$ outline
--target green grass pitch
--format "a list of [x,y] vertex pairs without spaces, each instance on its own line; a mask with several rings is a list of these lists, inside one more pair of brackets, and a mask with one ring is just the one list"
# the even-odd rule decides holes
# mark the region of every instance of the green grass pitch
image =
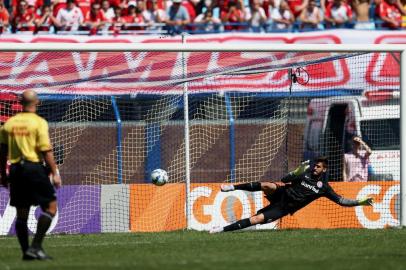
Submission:
[[49,236],[45,241],[44,247],[48,253],[54,257],[53,261],[43,262],[39,261],[27,262],[22,262],[17,241],[15,237],[0,237],[0,269],[10,270],[19,269],[51,269],[55,270],[70,269],[93,269],[97,270],[108,269],[199,269],[215,270],[222,269],[242,269],[246,270],[259,269],[307,269],[311,270],[326,269],[361,269],[365,270],[378,269],[406,269],[406,229],[366,230],[281,230],[236,232],[211,235],[204,232],[185,231],[162,233],[139,233]]

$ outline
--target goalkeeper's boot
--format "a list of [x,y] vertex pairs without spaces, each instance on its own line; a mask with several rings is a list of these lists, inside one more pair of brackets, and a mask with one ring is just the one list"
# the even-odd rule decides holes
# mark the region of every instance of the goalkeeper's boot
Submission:
[[230,184],[222,184],[220,188],[222,192],[228,192],[233,191],[235,190],[234,185]]
[[26,260],[30,260],[34,259],[41,260],[50,260],[53,258],[46,254],[42,248],[36,248],[30,247],[26,252],[24,255],[23,259]]
[[211,234],[220,233],[220,232],[224,232],[223,227],[219,226],[215,226],[213,227],[209,230],[210,235]]

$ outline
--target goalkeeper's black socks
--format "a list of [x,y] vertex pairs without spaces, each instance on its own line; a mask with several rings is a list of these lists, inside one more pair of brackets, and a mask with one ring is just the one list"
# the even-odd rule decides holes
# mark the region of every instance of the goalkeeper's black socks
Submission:
[[247,218],[238,221],[223,228],[224,232],[237,230],[246,228],[251,226],[252,225],[249,218]]
[[16,232],[19,243],[21,247],[22,252],[25,253],[29,246],[28,228],[26,219],[17,218],[15,225]]
[[43,213],[42,213],[38,220],[37,229],[37,231],[35,235],[32,243],[32,247],[35,248],[41,248],[44,237],[51,224],[53,217],[52,215],[46,212],[45,212]]
[[259,182],[250,182],[252,183],[247,183],[234,185],[234,189],[237,190],[244,190],[253,192],[256,191],[261,191],[261,183]]

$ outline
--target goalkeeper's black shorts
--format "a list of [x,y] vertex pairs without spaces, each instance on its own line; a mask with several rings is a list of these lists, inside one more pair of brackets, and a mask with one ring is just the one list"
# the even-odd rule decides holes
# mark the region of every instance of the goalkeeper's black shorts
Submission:
[[264,219],[264,223],[268,223],[280,219],[280,218],[289,214],[293,211],[288,207],[288,199],[286,193],[283,191],[278,191],[280,192],[275,192],[274,196],[272,197],[271,204],[257,211],[257,214],[263,214],[265,218]]
[[47,207],[50,202],[56,200],[56,193],[54,188],[49,179],[47,170],[41,163],[37,163],[26,161],[10,165],[10,204],[11,206],[28,208],[33,205],[39,205],[42,207]]

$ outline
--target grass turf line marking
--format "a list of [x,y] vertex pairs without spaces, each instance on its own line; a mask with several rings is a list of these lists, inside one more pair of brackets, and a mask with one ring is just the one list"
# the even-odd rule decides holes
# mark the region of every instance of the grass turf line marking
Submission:
[[[142,241],[138,242],[118,242],[114,243],[110,242],[102,243],[89,243],[91,242],[83,243],[77,243],[79,244],[74,243],[70,244],[71,243],[62,243],[54,244],[56,243],[45,244],[45,246],[50,247],[89,247],[108,246],[120,246],[144,244],[157,244],[158,242],[145,241]],[[164,243],[166,242],[161,242]]]

